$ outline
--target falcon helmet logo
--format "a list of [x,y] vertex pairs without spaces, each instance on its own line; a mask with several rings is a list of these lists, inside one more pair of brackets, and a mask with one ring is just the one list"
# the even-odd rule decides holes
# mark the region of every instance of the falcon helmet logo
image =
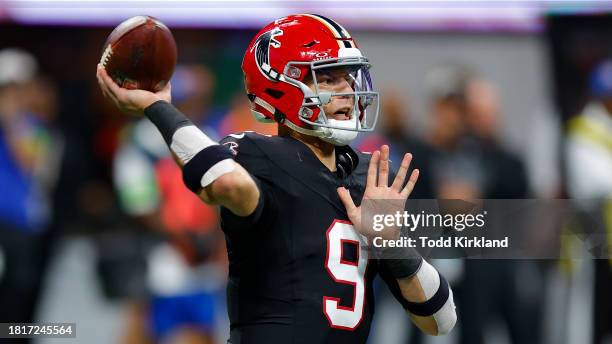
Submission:
[[251,50],[255,49],[255,60],[260,72],[266,76],[269,79],[273,81],[279,81],[281,74],[270,66],[270,46],[278,48],[282,45],[275,37],[280,36],[284,33],[280,28],[277,27],[260,35],[255,44]]

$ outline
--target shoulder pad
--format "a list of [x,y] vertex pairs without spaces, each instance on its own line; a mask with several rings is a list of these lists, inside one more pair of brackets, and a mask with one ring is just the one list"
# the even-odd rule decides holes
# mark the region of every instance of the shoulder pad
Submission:
[[253,144],[253,141],[261,137],[265,137],[267,136],[250,131],[245,131],[245,132],[230,134],[221,140],[219,143],[228,146],[234,155],[238,155],[242,153],[248,153],[252,150],[250,149]]
[[250,174],[260,175],[268,168],[269,164],[268,158],[259,146],[258,142],[272,140],[275,138],[268,135],[264,135],[251,131],[243,132],[229,135],[220,141],[220,144],[228,146],[235,157],[234,159],[247,170]]

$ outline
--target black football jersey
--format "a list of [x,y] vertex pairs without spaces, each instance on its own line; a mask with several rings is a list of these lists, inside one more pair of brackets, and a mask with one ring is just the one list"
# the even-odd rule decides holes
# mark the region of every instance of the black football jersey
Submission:
[[[356,203],[361,202],[370,155],[352,151],[350,147],[337,147],[337,154],[351,150],[352,159],[359,159],[356,168],[344,178],[326,168],[305,144],[291,137],[266,136],[250,132],[230,136],[221,141],[236,154],[234,159],[252,175],[260,190],[259,204],[253,214],[243,217],[235,215],[225,208],[221,208],[221,225],[225,234],[229,259],[228,310],[231,325],[230,344],[289,343],[336,343],[366,343],[374,310],[373,279],[381,270],[377,260],[370,258],[360,236],[352,227],[336,189],[340,186],[347,187]],[[383,274],[396,298],[399,292],[396,281]]]

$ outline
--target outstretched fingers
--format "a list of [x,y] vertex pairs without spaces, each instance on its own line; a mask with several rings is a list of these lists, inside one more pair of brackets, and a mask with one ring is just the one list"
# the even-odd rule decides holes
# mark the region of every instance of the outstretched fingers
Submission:
[[392,189],[398,192],[401,192],[412,158],[412,154],[408,153],[406,153],[403,158],[399,169],[391,187],[392,187]]
[[370,160],[368,170],[366,184],[366,188],[371,187],[376,187],[377,168],[380,157],[380,151],[376,150],[378,151],[373,152]]
[[404,197],[409,197],[409,196],[413,190],[416,183],[418,179],[420,173],[418,169],[414,169],[416,170],[413,170],[408,181],[406,185],[402,190],[400,194]]
[[382,187],[388,187],[389,163],[389,146],[384,144],[381,148],[379,168],[378,178],[378,182],[377,186]]

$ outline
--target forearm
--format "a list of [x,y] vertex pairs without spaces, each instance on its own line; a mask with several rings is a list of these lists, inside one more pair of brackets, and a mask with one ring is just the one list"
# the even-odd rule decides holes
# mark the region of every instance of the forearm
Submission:
[[453,295],[448,284],[435,268],[425,261],[421,257],[419,266],[415,269],[415,263],[406,259],[400,260],[399,259],[383,261],[397,280],[402,296],[405,301],[404,306],[409,313],[414,324],[427,334],[434,335],[447,334],[454,326],[456,322],[456,316]]
[[[421,285],[416,277],[414,276],[397,279],[403,299],[415,303],[422,303],[427,301],[426,295]],[[437,335],[438,331],[437,324],[433,316],[420,316],[409,313],[410,317],[413,322],[420,330],[429,335]]]
[[452,291],[449,285],[438,273],[435,268],[423,260],[423,264],[419,270],[414,276],[398,279],[398,283],[403,297],[408,301],[416,305],[418,310],[411,312],[410,316],[415,325],[424,332],[430,335],[434,335],[447,334],[454,326],[456,322],[456,317],[455,308]]
[[187,118],[170,104],[163,101],[158,101],[145,109],[145,115],[159,130],[172,153],[177,163],[183,170],[183,179],[187,187],[208,204],[225,206],[236,214],[242,216],[250,214],[256,207],[259,194],[256,184],[247,172],[237,163],[233,160],[233,156],[228,148],[217,143],[200,130]]

